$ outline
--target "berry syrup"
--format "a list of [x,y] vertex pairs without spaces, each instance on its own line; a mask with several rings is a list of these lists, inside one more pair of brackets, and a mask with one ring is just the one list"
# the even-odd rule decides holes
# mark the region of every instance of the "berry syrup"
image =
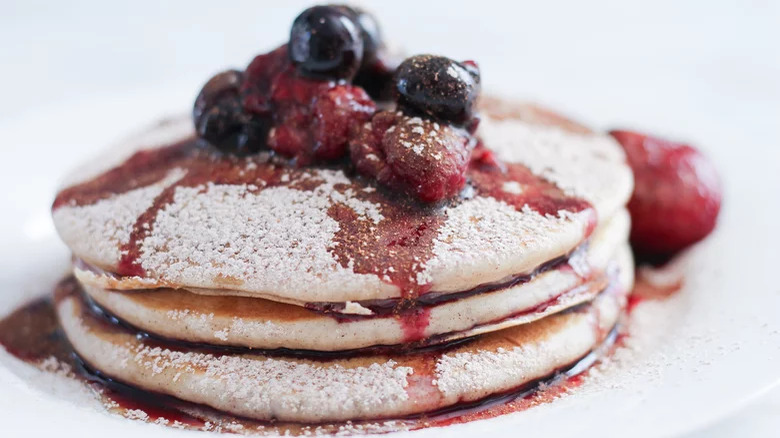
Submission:
[[[605,339],[602,346],[574,363],[564,366],[548,377],[473,403],[465,403],[437,411],[424,414],[395,419],[339,423],[303,424],[251,420],[226,414],[205,406],[183,401],[172,397],[139,389],[120,382],[94,369],[74,352],[59,324],[54,307],[57,301],[80,293],[78,283],[72,277],[60,283],[51,298],[40,298],[20,308],[0,321],[0,343],[10,354],[29,364],[48,371],[54,370],[65,377],[75,380],[92,389],[95,396],[109,412],[131,419],[173,427],[179,429],[261,435],[309,436],[313,433],[321,434],[350,432],[356,434],[378,433],[446,426],[495,417],[521,411],[556,399],[581,384],[588,368],[610,349],[617,333],[614,329]],[[460,344],[453,344],[433,349],[423,349],[407,353],[429,356]],[[94,314],[88,317],[101,319],[104,324],[118,324],[102,315]],[[160,340],[158,346],[177,347]],[[311,358],[315,360],[327,360],[327,357]]]

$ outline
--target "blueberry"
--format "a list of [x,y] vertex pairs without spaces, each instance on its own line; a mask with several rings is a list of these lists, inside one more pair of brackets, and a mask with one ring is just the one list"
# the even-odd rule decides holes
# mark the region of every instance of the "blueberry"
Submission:
[[379,25],[374,16],[366,11],[359,8],[344,6],[354,15],[354,20],[359,25],[364,44],[363,61],[361,66],[353,80],[354,84],[364,88],[373,99],[387,101],[392,100],[394,95],[393,76],[400,61],[385,48]]
[[381,31],[378,23],[374,16],[368,12],[359,8],[353,8],[355,12],[356,16],[355,20],[358,24],[360,28],[364,46],[363,57],[363,64],[369,63],[375,60],[377,56],[377,52],[384,46],[382,39]]
[[198,136],[222,151],[237,153],[247,153],[257,151],[264,141],[265,124],[260,120],[250,116],[243,110],[240,94],[240,88],[243,78],[243,73],[235,70],[229,70],[218,74],[210,79],[204,86],[196,99],[193,111],[193,119]]
[[480,81],[480,72],[479,67],[475,61],[471,60],[467,60],[460,63],[472,76],[478,84]]
[[295,19],[290,33],[289,50],[290,60],[297,66],[299,71],[306,76],[321,79],[350,79],[354,76],[362,62],[364,46],[359,25],[355,21],[354,14],[342,7],[334,6],[314,6],[304,11]]
[[367,11],[360,8],[344,5],[331,5],[348,14],[358,26],[363,42],[363,56],[362,65],[365,66],[373,63],[376,59],[378,51],[384,47],[380,27],[375,17]]
[[395,82],[399,105],[403,107],[458,124],[466,124],[472,117],[474,108],[480,89],[479,72],[474,63],[462,64],[445,57],[430,55],[419,55],[405,59],[397,69],[395,75]]
[[383,46],[381,31],[378,23],[373,15],[362,9],[356,8],[357,18],[357,22],[360,27],[364,45],[364,50],[363,55],[364,59],[364,63],[373,61],[376,57],[377,53]]

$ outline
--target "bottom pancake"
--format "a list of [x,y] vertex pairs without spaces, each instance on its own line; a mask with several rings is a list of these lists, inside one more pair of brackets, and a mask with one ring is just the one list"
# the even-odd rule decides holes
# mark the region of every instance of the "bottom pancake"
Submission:
[[247,418],[301,422],[307,423],[400,417],[433,411],[503,393],[549,375],[577,361],[599,345],[617,322],[633,280],[632,271],[623,271],[611,286],[590,303],[534,322],[485,334],[465,343],[442,349],[406,353],[330,358],[315,358],[271,356],[256,353],[192,348],[182,345],[140,338],[133,332],[95,316],[77,295],[60,296],[57,301],[57,312],[67,338],[86,363],[110,377],[139,388],[169,395]]

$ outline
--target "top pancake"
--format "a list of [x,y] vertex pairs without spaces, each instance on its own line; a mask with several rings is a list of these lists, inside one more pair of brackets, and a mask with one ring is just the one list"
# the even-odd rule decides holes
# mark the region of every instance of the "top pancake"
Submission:
[[430,291],[447,292],[460,291],[525,273],[554,258],[567,254],[583,242],[593,228],[594,217],[608,219],[626,203],[634,183],[620,146],[608,136],[596,133],[534,106],[486,100],[478,136],[508,166],[505,173],[469,170],[470,183],[461,197],[445,205],[424,208],[337,168],[289,168],[263,154],[245,158],[224,157],[193,145],[190,119],[167,122],[111,152],[103,167],[80,173],[56,198],[53,215],[57,231],[76,256],[101,269],[130,278],[130,288],[173,287],[266,298],[293,303],[338,302],[405,297]]

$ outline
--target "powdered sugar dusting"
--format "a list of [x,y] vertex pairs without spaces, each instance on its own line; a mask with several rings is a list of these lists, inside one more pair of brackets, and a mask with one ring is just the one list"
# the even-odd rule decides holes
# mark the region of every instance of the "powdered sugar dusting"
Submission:
[[[359,216],[375,223],[384,219],[377,206],[355,197],[351,190],[335,191],[335,185],[350,183],[342,172],[322,170],[313,174],[324,181],[314,189],[305,191],[286,187],[271,187],[256,192],[246,185],[218,185],[210,183],[202,187],[177,187],[173,202],[158,213],[152,233],[142,242],[140,263],[150,275],[173,283],[192,284],[215,288],[233,286],[246,290],[271,292],[310,301],[327,300],[326,292],[340,289],[345,282],[358,283],[367,293],[389,287],[375,276],[356,274],[338,264],[327,249],[340,225],[327,214],[328,208],[335,203],[341,203],[352,209]],[[311,284],[321,284],[320,288],[311,288]]]
[[494,282],[507,275],[516,274],[524,268],[531,268],[556,256],[556,252],[564,253],[580,243],[584,232],[581,218],[576,214],[562,214],[556,217],[542,215],[525,206],[521,212],[503,202],[490,198],[478,197],[463,203],[449,210],[447,219],[434,243],[434,258],[429,261],[423,274],[425,279],[443,278],[449,272],[459,273],[455,283],[467,281],[477,275],[483,266],[490,266]]
[[257,355],[217,355],[191,351],[176,350],[144,343],[131,333],[113,333],[106,338],[101,328],[82,318],[75,300],[71,298],[60,304],[59,312],[65,330],[77,350],[86,356],[93,364],[111,375],[141,377],[147,382],[174,395],[191,401],[204,403],[235,414],[256,417],[297,419],[338,418],[345,415],[354,418],[385,410],[392,411],[405,403],[408,398],[406,390],[408,376],[413,373],[412,368],[399,365],[392,359],[361,364],[349,360],[323,363],[297,359],[279,359]]
[[[350,301],[396,297],[403,294],[390,272],[372,272],[333,256],[338,232],[347,226],[328,215],[334,205],[353,211],[368,233],[374,226],[399,220],[388,216],[392,201],[373,192],[373,188],[350,178],[340,171],[308,168],[295,174],[283,170],[278,181],[266,187],[263,180],[230,184],[213,182],[185,184],[170,190],[172,202],[168,203],[168,191],[156,214],[152,213],[128,251],[133,267],[158,284],[244,292],[291,301]],[[484,197],[484,192],[445,207],[439,216],[446,222],[440,230],[428,229],[432,239],[420,244],[431,257],[415,261],[414,270],[406,278],[422,289],[430,287],[444,291],[468,288],[531,268],[576,246],[585,234],[587,219],[566,212],[544,215]],[[570,192],[582,195],[595,204],[602,221],[624,203],[630,191],[630,174],[618,146],[604,136],[572,134],[550,126],[530,125],[514,120],[496,120],[485,118],[479,132],[487,146],[495,148],[502,159],[521,163]],[[61,235],[79,257],[110,271],[124,255],[119,248],[129,240],[135,222],[166,185],[167,181],[77,208],[64,205],[53,214]],[[409,150],[424,149],[438,141],[435,133],[445,128],[416,117],[407,120]],[[523,194],[524,187],[509,182],[495,193]],[[249,159],[244,166],[257,166],[261,163]],[[317,180],[316,185],[295,185],[310,180]],[[127,275],[143,275],[129,269]],[[208,178],[208,161],[203,174]]]
[[[456,132],[449,126],[444,129],[440,130],[438,123],[416,117],[401,116],[399,119],[398,132],[395,137],[397,142],[401,144],[404,148],[410,149],[418,156],[439,161],[443,159],[441,148],[451,148],[453,144],[458,142],[449,141],[449,138],[457,136]],[[388,133],[395,132],[387,130]]]
[[69,236],[83,236],[82,238],[68,240],[72,251],[93,263],[104,266],[117,264],[121,256],[120,246],[129,240],[136,218],[149,208],[157,196],[167,187],[179,180],[185,173],[180,169],[173,169],[166,178],[155,184],[99,201],[92,205],[80,207],[67,205],[55,210],[53,214],[54,222],[60,235]]
[[369,409],[406,400],[406,376],[412,373],[412,368],[398,367],[392,359],[384,363],[373,363],[366,367],[346,368],[340,365],[324,366],[303,362],[229,355],[215,356],[208,354],[176,351],[140,344],[132,347],[130,351],[134,356],[133,360],[155,375],[170,371],[192,374],[202,373],[206,378],[198,389],[206,389],[212,379],[220,382],[222,400],[229,400],[234,397],[243,401],[244,409],[250,409],[255,412],[299,412],[306,415],[317,416],[324,411],[343,409],[359,412]]
[[264,322],[246,320],[242,318],[234,317],[229,328],[225,330],[235,338],[248,338],[255,336],[259,333],[263,333],[269,337],[280,337],[283,327],[271,321],[262,321]]
[[471,397],[477,398],[483,394],[492,392],[509,382],[526,381],[546,375],[554,365],[573,361],[587,353],[597,341],[593,330],[589,329],[591,322],[582,316],[578,322],[561,327],[562,331],[551,337],[534,338],[530,341],[513,347],[509,341],[507,348],[499,347],[495,351],[461,352],[453,355],[445,354],[436,362],[436,386],[447,396],[467,394]]

